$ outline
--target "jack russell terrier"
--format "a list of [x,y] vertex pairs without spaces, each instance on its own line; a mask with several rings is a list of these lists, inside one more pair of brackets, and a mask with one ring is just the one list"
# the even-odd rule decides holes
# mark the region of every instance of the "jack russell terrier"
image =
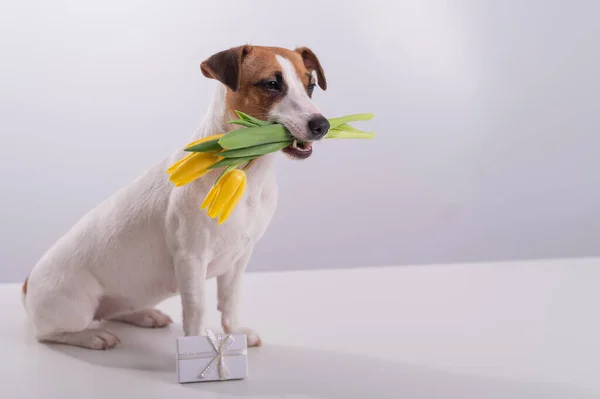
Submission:
[[[198,208],[219,172],[215,171],[183,187],[175,188],[169,181],[166,169],[186,154],[178,151],[141,175],[127,187],[119,191],[90,211],[50,248],[36,265],[23,286],[23,297],[26,309],[36,329],[38,341],[67,344],[93,349],[110,349],[120,342],[118,337],[104,329],[95,327],[94,321],[103,320],[119,321],[143,327],[163,327],[172,322],[170,318],[152,307],[170,296],[181,294],[183,329],[185,336],[199,335],[203,329],[205,279],[217,277],[218,309],[222,315],[222,326],[225,333],[247,333],[248,346],[258,346],[262,343],[256,332],[239,324],[238,315],[242,277],[255,245],[263,235],[276,209],[277,189],[273,168],[273,154],[261,157],[249,171],[245,196],[226,223],[220,226]],[[312,141],[322,138],[329,130],[329,123],[310,100],[316,83],[325,91],[326,80],[318,58],[309,48],[288,49],[245,45],[217,53],[200,64],[203,75],[220,82],[211,105],[192,140],[232,130],[226,122],[235,118],[234,110],[239,110],[258,118],[278,122],[285,126],[297,140],[282,152],[295,159],[307,159],[312,154]]]

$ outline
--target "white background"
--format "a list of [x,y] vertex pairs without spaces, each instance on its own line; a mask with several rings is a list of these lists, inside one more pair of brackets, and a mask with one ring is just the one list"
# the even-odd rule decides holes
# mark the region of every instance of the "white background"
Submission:
[[319,144],[310,160],[301,163],[278,158],[280,193],[278,214],[251,261],[251,269],[292,269],[526,258],[600,255],[600,140],[599,135],[600,5],[594,1],[428,1],[424,0],[366,1],[143,1],[139,0],[71,1],[1,1],[0,14],[0,281],[21,281],[46,249],[87,210],[135,178],[139,173],[186,143],[207,108],[215,83],[202,77],[198,63],[219,50],[249,42],[256,45],[310,46],[321,59],[329,84],[328,92],[317,92],[315,98],[328,117],[358,112],[374,112],[377,118],[363,128],[379,133],[375,141],[338,141]]

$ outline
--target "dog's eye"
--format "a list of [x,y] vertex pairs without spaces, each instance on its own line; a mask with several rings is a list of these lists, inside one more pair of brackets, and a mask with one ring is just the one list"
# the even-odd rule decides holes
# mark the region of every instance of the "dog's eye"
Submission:
[[278,81],[274,80],[268,80],[263,83],[264,88],[270,91],[280,91],[281,89],[281,85]]
[[312,94],[316,85],[314,83],[310,83],[307,87],[307,91],[309,95],[313,95]]

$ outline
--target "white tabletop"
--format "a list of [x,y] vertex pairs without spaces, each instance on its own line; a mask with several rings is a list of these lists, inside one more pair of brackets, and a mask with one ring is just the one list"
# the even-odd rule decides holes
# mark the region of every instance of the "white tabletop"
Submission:
[[[182,335],[180,322],[163,330],[149,330],[109,322],[107,327],[121,337],[122,344],[113,350],[103,352],[58,345],[37,344],[20,302],[20,285],[0,285],[1,322],[0,327],[0,385],[5,398],[205,398],[400,398],[404,399],[461,398],[485,399],[556,398],[600,398],[600,323],[598,319],[600,259],[533,262],[376,268],[347,270],[267,273],[249,273],[245,282],[244,319],[262,335],[263,347],[249,350],[249,380],[178,385],[175,376],[175,337]],[[209,327],[218,329],[214,281],[210,281],[208,296]],[[181,311],[176,297],[159,306],[179,322]]]

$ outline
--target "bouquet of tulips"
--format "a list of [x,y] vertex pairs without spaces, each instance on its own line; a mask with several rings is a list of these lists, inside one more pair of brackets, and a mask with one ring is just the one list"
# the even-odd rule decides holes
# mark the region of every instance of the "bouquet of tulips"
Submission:
[[[225,134],[218,134],[206,137],[188,144],[185,150],[190,153],[167,169],[171,181],[178,187],[190,183],[212,170],[222,168],[222,172],[216,180],[203,202],[200,209],[206,209],[208,217],[218,218],[219,225],[226,221],[243,195],[246,184],[246,171],[251,165],[254,160],[264,155],[281,150],[293,144],[294,139],[286,129],[280,124],[255,118],[240,111],[235,111],[239,119],[228,122],[243,127]],[[363,132],[349,125],[348,122],[370,120],[374,114],[356,114],[343,117],[329,119],[330,127],[325,139],[369,139],[374,137],[374,133]]]

